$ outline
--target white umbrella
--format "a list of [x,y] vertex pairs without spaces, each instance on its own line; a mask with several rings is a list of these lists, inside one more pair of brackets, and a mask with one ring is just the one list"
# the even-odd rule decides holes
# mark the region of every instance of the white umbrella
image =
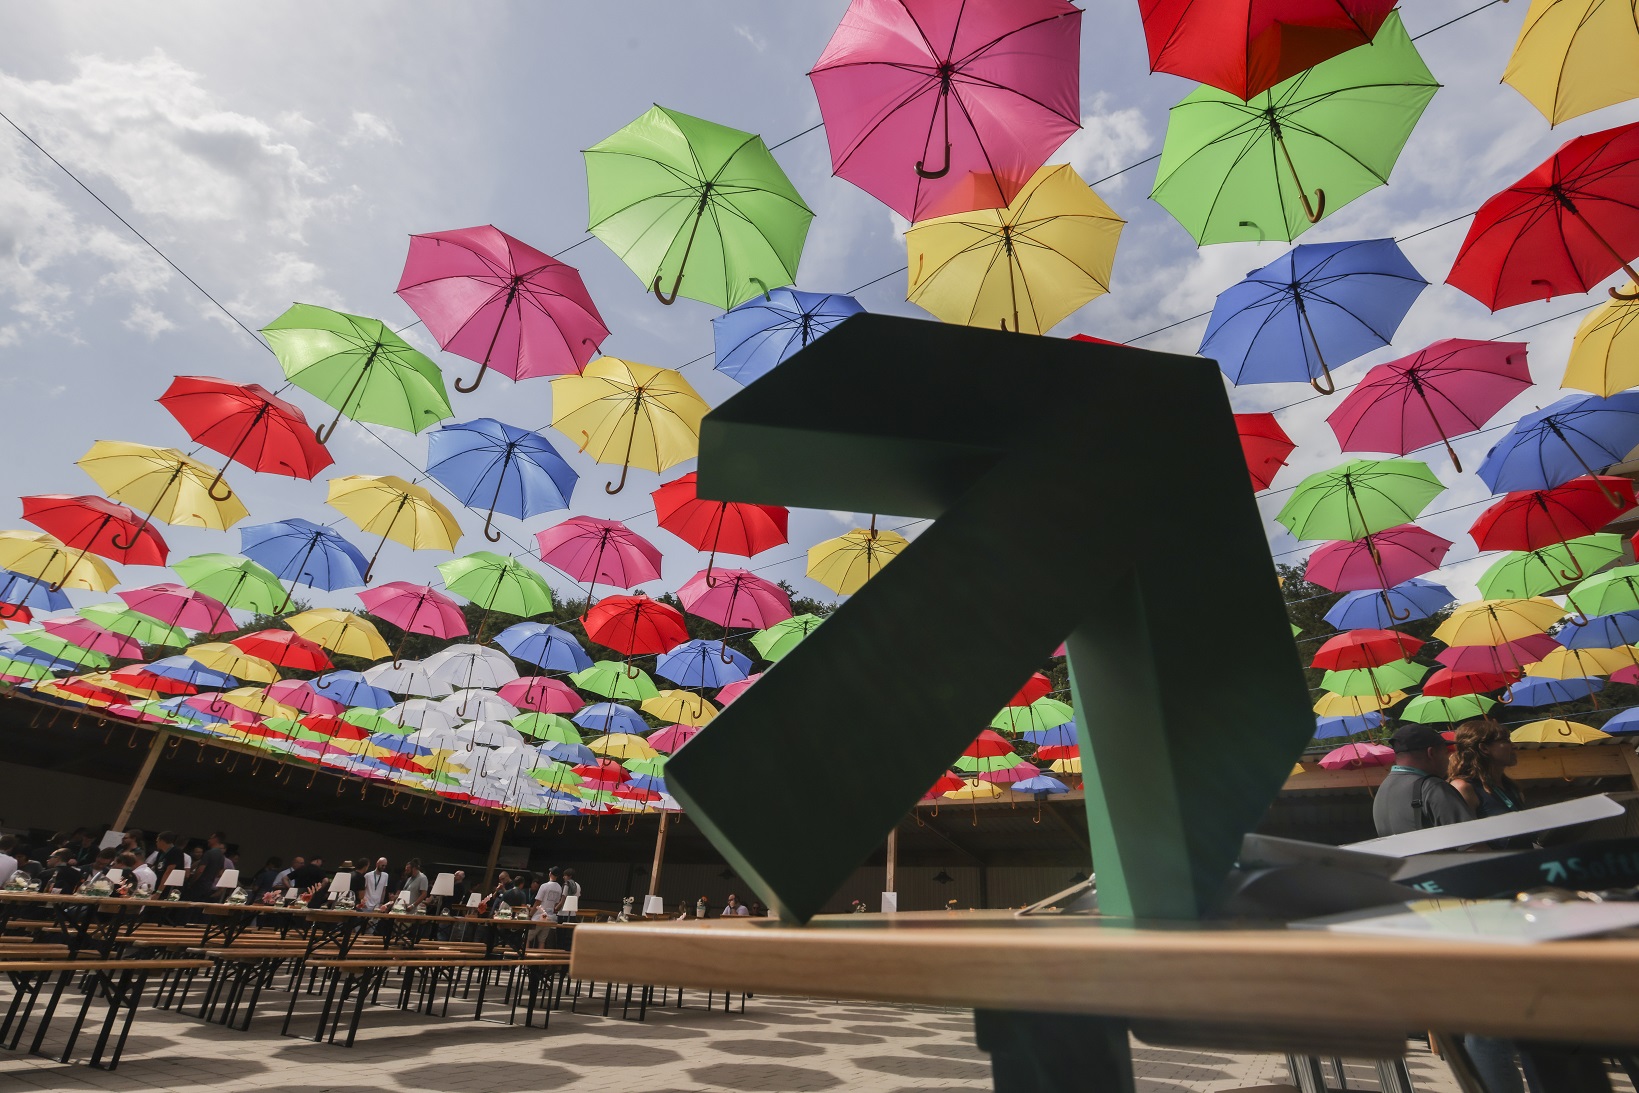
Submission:
[[440,701],[439,706],[462,720],[508,720],[520,714],[519,709],[491,690],[476,688],[469,688],[455,691]]
[[365,669],[360,676],[369,684],[399,695],[433,697],[448,695],[453,689],[453,685],[432,673],[431,657],[423,661],[405,661],[396,668],[390,660]]
[[498,650],[473,644],[454,644],[424,659],[423,664],[434,677],[448,682],[454,687],[495,689],[519,677],[511,658]]

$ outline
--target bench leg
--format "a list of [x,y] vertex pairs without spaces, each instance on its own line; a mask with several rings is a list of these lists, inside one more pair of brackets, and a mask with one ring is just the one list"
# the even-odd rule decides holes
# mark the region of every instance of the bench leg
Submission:
[[76,973],[72,971],[59,972],[54,988],[29,1049],[29,1054],[39,1054],[48,1028],[64,991],[70,981]]
[[117,1068],[125,1044],[149,974],[144,970],[137,970],[133,981],[129,970],[122,978],[120,989],[124,1002],[125,1015],[111,1056],[105,1067],[102,1061],[109,1036],[118,1014],[118,1004],[111,1005],[107,1021],[99,1037],[89,1062],[90,1066],[111,1071]]
[[1076,1090],[1104,1093],[1135,1093],[1135,1085],[1127,1024],[1119,1019],[1077,1015],[985,1010],[975,1010],[976,1046],[991,1055],[994,1093],[1058,1093]]

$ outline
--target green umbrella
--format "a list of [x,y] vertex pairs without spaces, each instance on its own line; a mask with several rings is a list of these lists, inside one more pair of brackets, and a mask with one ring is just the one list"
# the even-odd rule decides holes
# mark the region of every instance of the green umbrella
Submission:
[[356,707],[345,710],[339,718],[348,723],[365,729],[371,733],[387,733],[400,736],[406,735],[415,730],[413,726],[403,726],[382,715],[379,710],[363,707]]
[[1405,660],[1387,662],[1372,668],[1325,672],[1320,684],[1327,690],[1344,696],[1361,697],[1371,695],[1384,695],[1416,685],[1422,681],[1428,670],[1426,666]]
[[613,700],[641,700],[658,696],[659,691],[647,673],[618,661],[596,661],[591,667],[570,674],[569,679],[580,689]]
[[822,617],[807,613],[790,617],[752,635],[750,641],[754,648],[768,661],[778,661],[786,655],[810,633],[824,621]]
[[576,726],[565,718],[557,714],[537,712],[524,712],[512,718],[509,723],[526,737],[534,741],[576,744],[581,743],[581,736]]
[[1639,564],[1615,568],[1586,579],[1578,584],[1566,597],[1571,606],[1589,617],[1639,610]]
[[83,668],[107,668],[111,662],[106,655],[73,644],[42,629],[33,629],[19,632],[14,635],[16,641],[65,661],[71,661]]
[[1424,695],[1410,700],[1398,716],[1401,720],[1427,724],[1440,723],[1459,723],[1465,720],[1481,717],[1496,704],[1495,700],[1479,695],[1468,695],[1446,698]]
[[297,303],[262,330],[289,380],[338,410],[330,424],[315,431],[321,444],[333,434],[341,416],[415,432],[453,416],[438,365],[413,348],[379,320],[338,312],[314,305]]
[[1477,586],[1484,599],[1525,599],[1554,592],[1576,580],[1578,574],[1591,574],[1621,557],[1623,552],[1622,537],[1614,533],[1597,533],[1529,552],[1511,552],[1501,557],[1478,579]]
[[571,790],[583,781],[568,764],[552,762],[526,771],[529,776],[550,789]]
[[1056,699],[1043,697],[1025,706],[1003,708],[992,720],[989,726],[1000,731],[1014,734],[1026,731],[1039,731],[1056,727],[1071,722],[1075,715],[1070,704]]
[[271,616],[288,600],[287,592],[274,574],[256,562],[240,557],[218,553],[204,553],[173,562],[172,568],[188,588],[212,597],[228,606]]
[[1025,761],[1014,752],[995,756],[959,756],[953,764],[954,769],[967,773],[985,773],[1010,769]]
[[129,637],[143,645],[183,648],[189,644],[189,639],[181,629],[171,626],[117,603],[103,603],[80,608],[76,613],[81,617],[110,631]]
[[664,770],[667,760],[667,756],[656,756],[656,757],[626,760],[623,765],[634,774],[660,777],[664,777]]
[[636,120],[585,152],[589,199],[589,230],[607,244],[665,304],[671,304],[679,294],[726,309],[793,282],[812,214],[760,137],[656,106]]
[[1407,459],[1353,459],[1329,470],[1310,475],[1301,482],[1275,518],[1299,540],[1353,540],[1415,520],[1429,502],[1445,488],[1424,462]]
[[527,618],[552,610],[553,605],[550,590],[543,577],[517,560],[488,551],[477,551],[468,555],[441,563],[436,567],[443,577],[446,590],[472,601],[485,609]]
[[1392,12],[1372,42],[1329,59],[1247,101],[1204,85],[1173,107],[1152,195],[1202,244],[1242,240],[1294,239],[1322,217],[1385,182],[1417,120],[1439,86],[1416,51],[1397,14]]

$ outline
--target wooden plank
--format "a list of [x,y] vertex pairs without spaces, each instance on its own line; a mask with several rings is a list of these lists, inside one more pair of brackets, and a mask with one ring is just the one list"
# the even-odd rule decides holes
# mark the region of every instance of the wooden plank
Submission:
[[[1627,760],[1632,751],[1631,746],[1618,741],[1565,747],[1523,748],[1518,751],[1519,762],[1509,773],[1518,782],[1595,777],[1624,777],[1633,775]],[[1284,791],[1294,791],[1351,788],[1375,788],[1387,774],[1387,767],[1372,767],[1350,770],[1328,771],[1305,762],[1303,773],[1290,775],[1285,784]]]
[[647,895],[658,895],[660,879],[664,860],[664,855],[670,816],[668,812],[662,811],[660,815],[649,884],[647,891]]

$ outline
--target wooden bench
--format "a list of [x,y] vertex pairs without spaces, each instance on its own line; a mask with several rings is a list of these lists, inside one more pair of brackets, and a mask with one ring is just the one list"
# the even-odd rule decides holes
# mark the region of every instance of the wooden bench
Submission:
[[[55,975],[56,982],[28,1051],[38,1055],[65,989],[76,975],[82,975],[81,988],[84,998],[58,1061],[67,1063],[93,1005],[100,999],[107,1002],[107,1012],[88,1064],[113,1071],[117,1066],[146,983],[155,972],[167,975],[209,967],[208,962],[197,960],[76,960],[72,959],[26,960],[0,955],[0,973],[10,979],[15,993],[0,1026],[0,1038],[8,1049],[16,1050],[43,986]],[[105,1054],[116,1023],[120,1029],[111,1054]]]

